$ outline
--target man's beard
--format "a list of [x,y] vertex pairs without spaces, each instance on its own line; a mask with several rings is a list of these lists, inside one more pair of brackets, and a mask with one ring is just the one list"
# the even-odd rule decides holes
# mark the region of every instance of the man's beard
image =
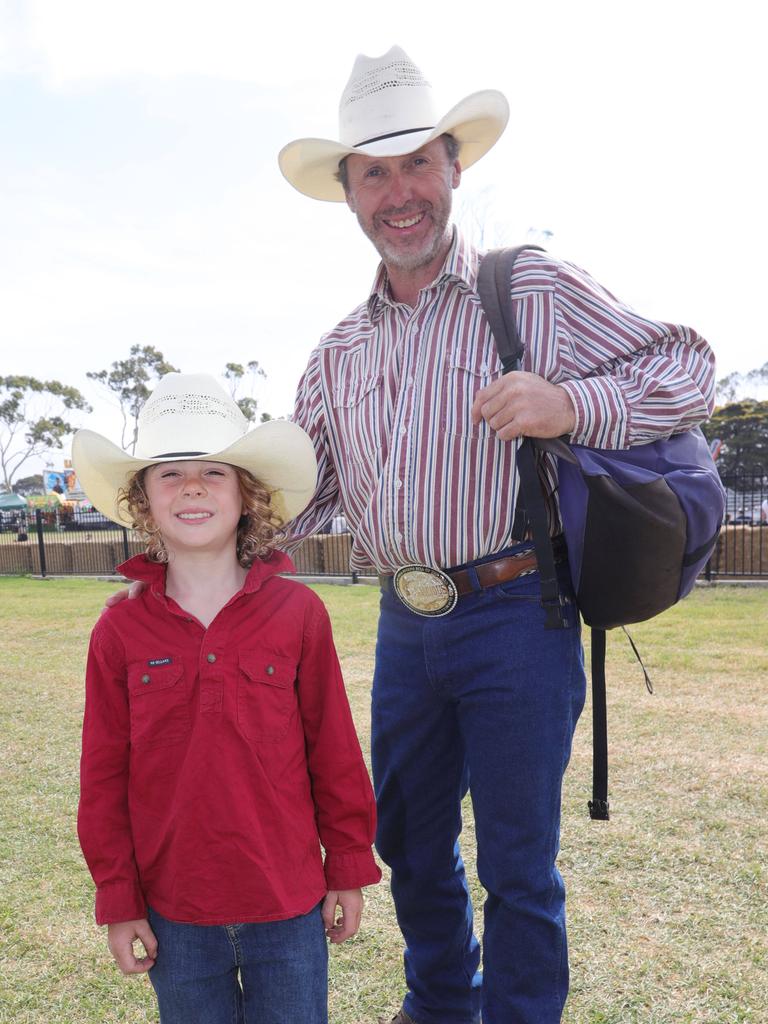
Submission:
[[430,236],[425,239],[420,248],[410,249],[406,246],[401,247],[383,237],[376,224],[376,220],[386,219],[379,214],[370,228],[357,214],[358,224],[372,243],[386,265],[407,272],[416,270],[428,265],[437,258],[445,244],[448,236],[448,223],[450,215],[450,204],[436,208],[431,204],[427,204],[415,210],[406,208],[402,210],[387,211],[386,220],[392,220],[422,212],[433,219],[433,230]]

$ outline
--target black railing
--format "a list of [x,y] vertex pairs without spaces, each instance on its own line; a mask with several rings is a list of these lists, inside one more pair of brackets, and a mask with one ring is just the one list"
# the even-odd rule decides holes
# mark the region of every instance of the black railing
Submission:
[[[112,575],[120,563],[144,550],[143,542],[133,532],[115,525],[96,512],[28,510],[0,511],[0,575]],[[768,475],[758,472],[723,477],[727,495],[726,516],[716,550],[706,570],[707,579],[748,578],[768,578],[768,523],[762,517],[768,495]],[[361,574],[349,570],[352,536],[345,532],[319,535],[308,538],[291,554],[298,571],[302,576],[341,577],[356,580],[359,575],[375,575],[373,568]]]
[[[112,575],[121,563],[144,550],[144,542],[132,531],[118,526],[97,513],[79,513],[77,517],[60,515],[57,511],[38,510],[0,511],[0,575],[29,575],[42,576],[65,575]],[[300,576],[344,577],[355,581],[359,575],[375,575],[374,569],[362,574],[350,570],[351,533],[320,534],[307,539],[291,555]]]
[[716,579],[733,577],[748,578],[768,577],[768,522],[764,517],[768,512],[768,474],[758,469],[750,473],[725,474],[722,478],[726,491],[726,505],[725,520],[716,551],[710,563],[712,577]]

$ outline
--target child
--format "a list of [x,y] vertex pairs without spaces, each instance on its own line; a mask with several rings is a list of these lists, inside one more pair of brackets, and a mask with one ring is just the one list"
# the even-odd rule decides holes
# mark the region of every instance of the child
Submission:
[[[107,609],[94,627],[88,656],[78,833],[96,888],[96,921],[108,925],[109,948],[124,974],[148,971],[158,999],[161,1024],[220,1024],[256,1020],[273,1024],[324,1024],[327,1020],[327,947],[356,933],[362,909],[361,887],[381,878],[370,849],[376,820],[372,792],[351,718],[325,608],[309,588],[276,575],[293,569],[287,556],[275,550],[280,525],[303,509],[314,491],[316,464],[310,440],[298,426],[284,421],[268,422],[251,431],[236,404],[212,377],[172,373],[162,378],[140,413],[136,456],[130,456],[93,431],[76,433],[72,458],[83,489],[96,508],[121,524],[133,525],[147,539],[147,553],[127,560],[120,571],[147,584],[138,598]],[[134,941],[143,943],[144,957],[134,955]]]

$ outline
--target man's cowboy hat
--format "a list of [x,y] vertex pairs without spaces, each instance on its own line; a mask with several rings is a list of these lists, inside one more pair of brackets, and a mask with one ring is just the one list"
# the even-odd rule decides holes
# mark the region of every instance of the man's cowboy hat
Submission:
[[508,121],[509,106],[503,94],[494,90],[476,91],[440,117],[432,88],[419,69],[400,47],[395,46],[379,58],[358,55],[339,105],[339,142],[314,138],[301,139],[285,145],[277,158],[285,178],[299,191],[313,198],[331,201],[345,201],[344,187],[334,178],[341,160],[354,153],[376,156],[396,156],[413,152],[446,132],[452,134],[459,144],[459,158],[462,168],[467,168],[483,156],[500,137]]
[[117,503],[118,492],[136,471],[157,463],[185,460],[194,460],[226,463],[249,471],[272,491],[272,505],[285,522],[295,517],[308,503],[315,489],[317,466],[312,441],[300,426],[287,421],[269,421],[248,432],[248,422],[234,400],[214,378],[208,375],[169,373],[163,377],[139,413],[136,455],[130,455],[98,433],[84,428],[75,434],[72,447],[73,464],[81,486],[93,505],[106,516],[122,525],[131,525],[130,520]]

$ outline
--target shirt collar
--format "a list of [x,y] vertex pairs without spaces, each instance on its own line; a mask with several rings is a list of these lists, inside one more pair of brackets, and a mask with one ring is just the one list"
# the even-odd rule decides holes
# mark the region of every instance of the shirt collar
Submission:
[[[436,287],[448,282],[452,281],[470,291],[475,291],[480,257],[478,252],[454,224],[452,228],[452,238],[451,245],[441,269],[429,287]],[[390,294],[388,275],[385,266],[382,261],[378,267],[371,292],[368,299],[369,318],[373,321],[382,315],[385,309],[396,305]]]
[[[130,580],[139,580],[147,584],[150,591],[164,597],[165,593],[166,569],[165,564],[150,561],[143,553],[129,559],[117,567],[117,571]],[[272,576],[282,573],[295,573],[295,568],[288,555],[280,551],[273,551],[268,559],[256,558],[250,568],[242,589],[243,594],[257,591]]]

